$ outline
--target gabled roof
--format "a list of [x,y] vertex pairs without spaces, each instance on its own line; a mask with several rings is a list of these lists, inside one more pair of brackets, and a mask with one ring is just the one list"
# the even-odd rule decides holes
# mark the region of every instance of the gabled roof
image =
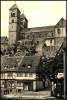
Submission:
[[16,2],[10,9],[10,10],[17,9],[19,10],[17,4],[16,6]]
[[58,23],[57,22],[56,27],[65,27],[66,25],[66,20],[62,17]]
[[[17,70],[17,71],[22,72],[28,72],[26,73],[32,72],[36,72],[36,70],[40,60],[40,56],[36,56],[34,55],[32,56],[25,56],[22,61],[20,65]],[[31,65],[31,67],[29,69],[28,66]],[[25,68],[24,66],[25,64]]]
[[2,36],[4,37],[1,37],[1,44],[3,44],[6,43],[4,44],[8,43],[8,40],[6,36]]

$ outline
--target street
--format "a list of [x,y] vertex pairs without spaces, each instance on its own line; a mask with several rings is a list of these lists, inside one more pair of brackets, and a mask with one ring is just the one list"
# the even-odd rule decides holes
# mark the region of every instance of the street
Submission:
[[18,100],[16,99],[25,100],[36,100],[34,99],[43,100],[64,100],[62,99],[58,99],[54,97],[51,97],[50,92],[50,90],[46,90],[44,91],[35,92],[29,91],[24,91],[24,92],[20,94],[21,93],[17,94],[11,94],[4,97],[4,99],[9,100],[13,100],[11,99]]

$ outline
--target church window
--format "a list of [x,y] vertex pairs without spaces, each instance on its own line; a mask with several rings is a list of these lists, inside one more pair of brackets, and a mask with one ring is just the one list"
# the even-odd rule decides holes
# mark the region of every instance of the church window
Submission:
[[11,17],[15,17],[15,13],[11,13]]
[[57,29],[58,33],[59,35],[60,33],[60,28]]
[[14,23],[14,20],[12,20],[12,23]]
[[12,27],[13,29],[13,26]]

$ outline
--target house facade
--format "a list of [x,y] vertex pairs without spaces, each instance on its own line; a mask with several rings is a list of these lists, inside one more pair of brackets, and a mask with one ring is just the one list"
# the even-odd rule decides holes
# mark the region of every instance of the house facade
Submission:
[[[23,58],[14,57],[10,57],[8,56],[7,55],[6,60],[5,59],[1,66],[1,85],[2,95],[12,94],[16,94],[21,93],[25,90],[28,91],[37,91],[38,89],[42,89],[43,87],[43,83],[40,79],[39,81],[39,77],[37,75],[37,70],[40,59],[40,56],[35,56],[36,55],[32,56],[23,56]],[[18,62],[22,61],[21,62],[21,63]]]

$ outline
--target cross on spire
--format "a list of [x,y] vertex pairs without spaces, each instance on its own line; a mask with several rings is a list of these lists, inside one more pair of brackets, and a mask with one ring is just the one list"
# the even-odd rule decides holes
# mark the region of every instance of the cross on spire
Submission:
[[16,5],[16,0],[15,3]]

